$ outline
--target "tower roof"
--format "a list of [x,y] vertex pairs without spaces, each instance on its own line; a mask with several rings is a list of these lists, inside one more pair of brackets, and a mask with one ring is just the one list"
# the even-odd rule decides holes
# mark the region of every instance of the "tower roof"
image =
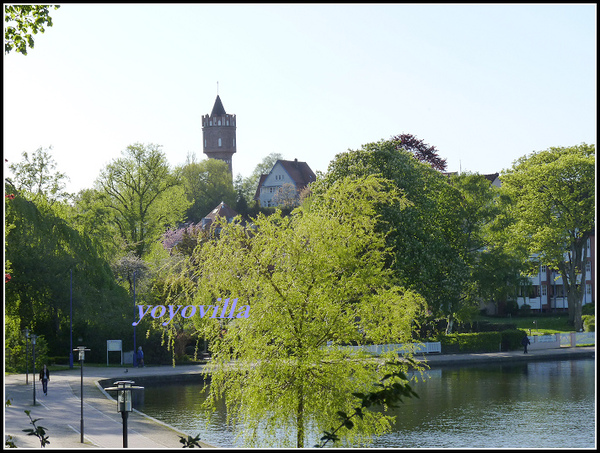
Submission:
[[225,115],[226,113],[219,95],[217,95],[211,114],[211,116],[220,115]]

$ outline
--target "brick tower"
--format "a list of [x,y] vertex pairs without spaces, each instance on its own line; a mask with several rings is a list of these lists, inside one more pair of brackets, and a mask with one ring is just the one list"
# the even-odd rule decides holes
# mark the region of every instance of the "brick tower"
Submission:
[[217,95],[211,114],[202,116],[203,148],[203,152],[210,158],[222,160],[227,164],[233,178],[232,167],[232,157],[236,150],[236,116],[231,114],[226,113],[219,95]]

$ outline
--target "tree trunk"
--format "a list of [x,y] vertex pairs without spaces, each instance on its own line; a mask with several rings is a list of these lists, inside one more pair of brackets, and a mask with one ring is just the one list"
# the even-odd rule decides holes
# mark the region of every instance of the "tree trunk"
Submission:
[[297,448],[304,448],[304,404],[303,385],[300,381],[298,391],[298,402],[296,415],[297,433]]

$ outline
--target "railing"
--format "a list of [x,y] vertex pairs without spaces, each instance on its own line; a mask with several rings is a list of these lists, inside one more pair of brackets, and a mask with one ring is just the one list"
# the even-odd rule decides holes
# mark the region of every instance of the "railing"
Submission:
[[391,351],[399,353],[441,353],[441,342],[426,342],[424,343],[398,344],[370,345],[350,346],[344,346],[341,348],[357,351],[363,351],[371,353],[375,355],[379,355],[385,352]]
[[571,332],[569,333],[565,333],[557,334],[560,335],[560,347],[575,347],[578,345],[591,344],[595,344],[595,332]]

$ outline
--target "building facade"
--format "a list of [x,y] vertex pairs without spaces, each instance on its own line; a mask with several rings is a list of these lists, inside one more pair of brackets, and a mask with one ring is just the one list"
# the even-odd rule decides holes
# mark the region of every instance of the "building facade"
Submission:
[[203,152],[209,158],[221,160],[227,164],[233,179],[232,162],[232,155],[237,152],[236,137],[236,115],[226,113],[219,95],[217,95],[211,114],[202,115]]
[[[561,275],[555,270],[550,269],[547,265],[540,265],[537,275],[528,277],[528,284],[520,287],[517,297],[518,306],[529,305],[532,310],[536,310],[542,312],[568,310],[568,305],[567,296]],[[582,305],[590,304],[595,302],[595,234],[588,239],[587,246],[587,259],[585,265],[585,273],[583,287],[583,296]]]

